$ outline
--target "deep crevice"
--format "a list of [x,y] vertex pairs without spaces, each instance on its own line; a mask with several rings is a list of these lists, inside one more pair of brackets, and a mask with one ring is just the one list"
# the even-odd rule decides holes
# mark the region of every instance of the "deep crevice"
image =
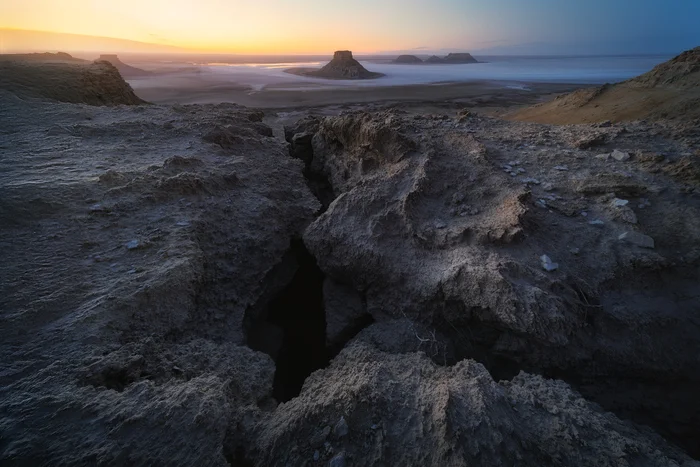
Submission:
[[326,350],[326,323],[323,296],[323,283],[325,276],[318,267],[315,259],[308,251],[300,239],[294,239],[290,251],[297,265],[297,270],[290,282],[269,303],[266,308],[248,323],[248,344],[251,348],[267,353],[275,360],[276,368],[273,385],[273,397],[279,402],[285,402],[299,395],[305,379],[315,370],[325,367],[328,363],[328,354]]

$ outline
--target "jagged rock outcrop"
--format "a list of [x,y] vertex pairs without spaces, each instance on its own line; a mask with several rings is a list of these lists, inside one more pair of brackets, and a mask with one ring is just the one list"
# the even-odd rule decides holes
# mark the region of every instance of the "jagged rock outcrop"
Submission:
[[572,93],[560,96],[551,101],[514,112],[507,117],[514,120],[561,124],[584,123],[647,119],[674,119],[692,122],[700,119],[700,46],[683,53],[669,61],[659,65],[650,71],[632,79],[616,84],[608,84],[598,87],[578,90]]
[[[587,401],[562,382],[522,373],[511,381],[496,383],[482,365],[466,359],[450,367],[437,366],[423,354],[409,351],[418,341],[412,329],[407,329],[407,346],[399,353],[382,352],[369,342],[370,327],[342,352],[327,369],[316,372],[307,381],[301,396],[280,407],[259,425],[254,444],[257,465],[301,465],[312,460],[321,465],[379,465],[389,461],[398,465],[456,466],[539,465],[567,466],[668,465],[694,465],[679,449],[667,445],[654,433],[622,421]],[[406,325],[404,321],[382,331],[402,336]]]
[[[290,262],[288,271],[277,270],[294,237],[311,221],[319,205],[307,188],[302,175],[302,163],[289,157],[284,143],[262,134],[256,113],[234,105],[192,106],[91,107],[20,99],[0,89],[3,153],[0,175],[0,243],[14,245],[4,251],[0,272],[0,433],[0,465],[104,465],[108,464],[233,465],[262,410],[272,405],[275,364],[269,356],[248,348],[244,323],[255,304],[269,300],[296,270]],[[226,146],[205,135],[226,135]]]
[[138,68],[128,65],[121,61],[116,54],[103,54],[95,61],[104,61],[108,62],[117,68],[122,76],[125,78],[129,78],[147,76],[151,74],[151,72]]
[[[624,145],[642,145],[646,130],[622,132],[612,126],[595,130],[536,128],[470,116],[468,133],[448,121],[405,117],[398,113],[356,113],[323,120],[313,140],[312,170],[327,177],[337,198],[305,232],[304,240],[326,274],[337,282],[351,285],[366,299],[366,310],[377,322],[406,316],[448,334],[459,356],[503,360],[491,369],[504,377],[512,366],[553,375],[568,375],[591,397],[672,433],[687,441],[699,433],[700,405],[688,401],[693,388],[700,384],[696,355],[700,350],[700,327],[692,316],[700,301],[692,283],[700,268],[700,206],[697,201],[679,203],[685,184],[660,174],[650,181],[646,170],[629,165],[622,176],[610,164],[583,149],[559,151],[557,145],[577,146],[584,138]],[[653,237],[656,249],[643,249],[621,240],[629,230]],[[616,402],[601,395],[602,387],[626,396],[626,402]],[[677,404],[656,404],[663,391],[672,391]],[[559,268],[544,271],[540,258],[546,254]]]
[[62,102],[112,106],[117,105],[135,105],[146,103],[139,98],[113,65],[107,62],[85,63],[53,58],[46,59],[16,60],[0,60],[0,89],[22,96],[47,98]]
[[424,63],[421,59],[414,55],[401,55],[395,59],[393,63],[402,64],[411,64]]
[[319,70],[303,68],[294,68],[285,71],[291,73],[314,77],[329,79],[374,79],[384,76],[383,74],[369,71],[362,66],[358,61],[354,59],[351,51],[336,51],[332,60]]

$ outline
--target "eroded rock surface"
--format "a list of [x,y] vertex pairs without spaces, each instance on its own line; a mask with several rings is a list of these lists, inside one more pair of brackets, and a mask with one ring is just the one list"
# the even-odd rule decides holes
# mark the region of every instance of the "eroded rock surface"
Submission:
[[[273,137],[260,112],[233,105],[104,107],[43,102],[0,91],[2,158],[0,162],[0,332],[0,463],[11,465],[554,465],[697,465],[687,454],[698,434],[698,271],[700,232],[697,176],[687,171],[698,137],[690,128],[649,124],[560,127],[506,122],[462,113],[455,119],[390,111],[303,119],[285,131],[289,145]],[[653,250],[618,238],[631,238],[653,238]],[[595,157],[617,150],[631,155],[627,161]],[[559,268],[542,269],[543,255]]]
[[[383,352],[367,341],[363,333],[340,354],[327,369],[316,372],[307,381],[301,396],[281,406],[260,425],[255,444],[255,452],[262,465],[301,465],[315,458],[320,466],[342,454],[348,465],[385,465],[390,458],[392,464],[413,465],[491,466],[496,465],[587,465],[591,466],[644,465],[694,465],[680,450],[663,445],[662,440],[650,430],[631,426],[585,400],[566,384],[522,372],[510,382],[496,383],[482,365],[470,360],[464,360],[450,367],[436,365],[422,353],[415,353],[410,346],[400,353]],[[346,419],[347,435],[341,437],[328,428]],[[396,323],[398,333],[407,323]]]
[[[277,291],[270,280],[292,240],[321,207],[306,187],[300,162],[289,158],[285,144],[263,135],[247,110],[233,105],[162,108],[154,106],[112,109],[28,101],[1,94],[3,156],[0,180],[0,243],[4,248],[1,280],[0,463],[26,465],[164,465],[224,465],[237,459],[236,449],[252,429],[257,414],[272,401],[275,364],[269,356],[247,348],[243,322],[247,311]],[[224,145],[205,137],[215,130],[230,137]]]
[[[700,326],[695,315],[700,306],[700,295],[695,284],[700,270],[700,201],[695,188],[663,173],[651,175],[634,160],[622,161],[596,159],[597,150],[580,149],[576,142],[595,133],[603,146],[626,147],[631,144],[665,148],[669,165],[679,164],[687,145],[652,135],[644,124],[615,127],[545,127],[470,116],[461,124],[391,111],[377,114],[353,113],[323,120],[313,140],[313,170],[329,178],[337,197],[306,231],[304,239],[325,273],[334,280],[353,285],[365,297],[367,310],[377,322],[405,316],[448,334],[460,358],[471,357],[486,363],[495,375],[507,375],[509,368],[521,368],[567,379],[595,398],[600,395],[595,382],[630,394],[627,403],[614,404],[604,397],[595,399],[624,415],[673,433],[689,446],[700,431],[700,405],[689,401],[694,387],[698,388]],[[542,268],[541,257],[547,256],[558,268]],[[623,195],[627,203],[621,208],[612,202]],[[619,238],[654,239],[646,242],[623,241]]]

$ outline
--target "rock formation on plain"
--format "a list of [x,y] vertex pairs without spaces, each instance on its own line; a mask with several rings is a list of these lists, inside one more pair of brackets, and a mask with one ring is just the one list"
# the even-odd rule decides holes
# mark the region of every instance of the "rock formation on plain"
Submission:
[[431,64],[462,64],[479,63],[471,54],[467,53],[451,53],[444,57],[441,57],[434,55],[426,59],[424,63]]
[[[289,144],[275,137],[262,112],[234,105],[102,106],[53,102],[0,80],[0,110],[3,156],[0,160],[0,244],[5,245],[0,271],[0,465],[226,465],[681,466],[696,466],[699,420],[700,330],[697,279],[700,268],[700,173],[693,164],[700,139],[696,126],[667,122],[559,126],[507,121],[460,112],[458,119],[389,110],[303,118],[284,130]],[[65,64],[64,79],[83,81],[71,64]]]
[[401,55],[395,59],[393,63],[402,64],[411,64],[424,63],[421,59],[414,55]]
[[332,60],[319,70],[309,69],[291,69],[286,71],[307,76],[329,79],[342,79],[346,80],[367,79],[374,79],[384,76],[383,74],[369,71],[362,66],[358,61],[354,59],[351,51],[336,51]]
[[128,65],[121,61],[116,54],[103,54],[95,61],[105,61],[110,63],[118,69],[121,75],[125,78],[131,78],[136,77],[147,76],[151,74],[150,72],[145,70]]

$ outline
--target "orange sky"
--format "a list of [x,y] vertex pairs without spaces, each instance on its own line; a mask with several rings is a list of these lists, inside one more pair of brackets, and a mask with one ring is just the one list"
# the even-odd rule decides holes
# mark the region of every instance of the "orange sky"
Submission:
[[326,53],[330,50],[349,48],[359,52],[369,52],[430,45],[443,45],[453,39],[450,34],[430,29],[426,25],[443,23],[449,20],[449,13],[429,7],[429,2],[413,0],[389,0],[378,3],[372,0],[338,3],[330,0],[59,0],[0,1],[0,28],[26,29],[110,37],[182,47],[202,51],[241,53]]

